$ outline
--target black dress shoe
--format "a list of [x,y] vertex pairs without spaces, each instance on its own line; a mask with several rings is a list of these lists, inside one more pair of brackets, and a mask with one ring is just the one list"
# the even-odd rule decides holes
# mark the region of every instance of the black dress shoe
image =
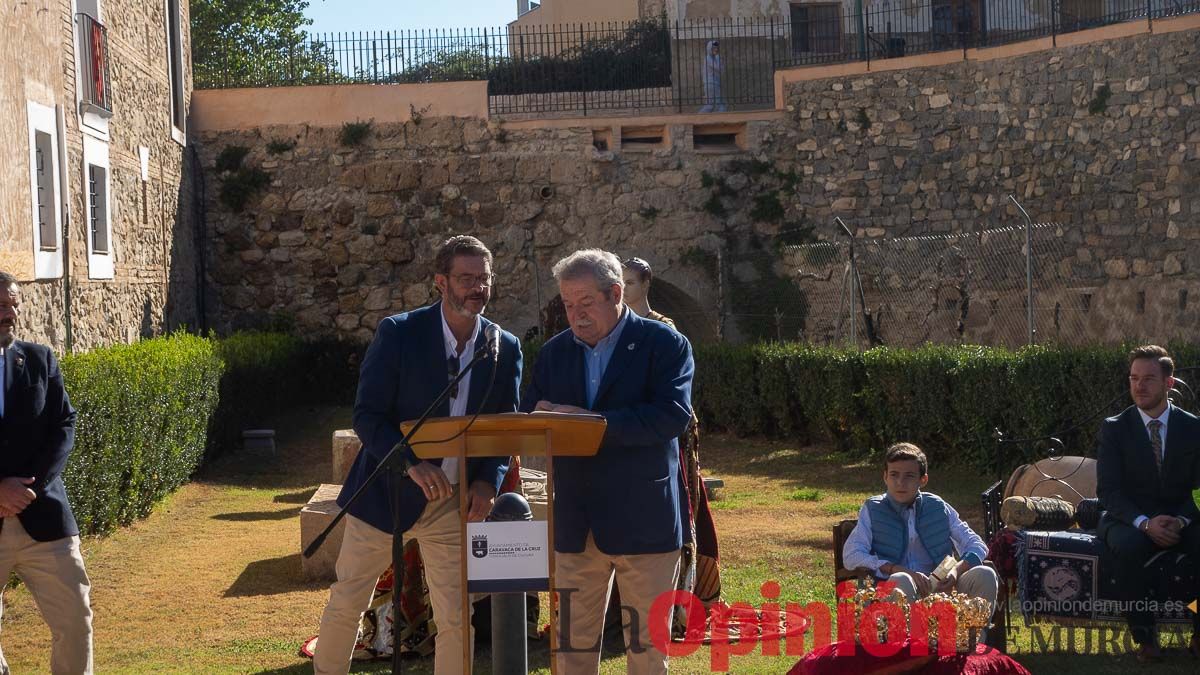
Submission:
[[1149,643],[1145,643],[1138,646],[1136,654],[1137,660],[1142,663],[1157,663],[1162,661],[1163,657],[1162,651],[1157,644]]

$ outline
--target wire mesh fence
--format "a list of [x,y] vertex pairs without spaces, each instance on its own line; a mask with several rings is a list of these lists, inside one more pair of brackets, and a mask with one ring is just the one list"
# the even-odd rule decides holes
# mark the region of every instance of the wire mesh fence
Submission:
[[[763,252],[790,281],[790,291],[774,294],[773,311],[743,320],[766,325],[768,338],[830,345],[835,344],[914,346],[926,343],[999,345],[1015,347],[1034,342],[1074,343],[1104,341],[1105,334],[1128,338],[1143,334],[1144,291],[1117,311],[1097,305],[1097,281],[1081,280],[1074,272],[1084,237],[1080,229],[1057,223],[1040,223],[1027,230],[1024,226],[988,229],[967,233],[883,239],[855,239],[852,259],[849,241],[826,242],[784,247],[777,253]],[[732,306],[728,316],[737,321],[738,308]]]

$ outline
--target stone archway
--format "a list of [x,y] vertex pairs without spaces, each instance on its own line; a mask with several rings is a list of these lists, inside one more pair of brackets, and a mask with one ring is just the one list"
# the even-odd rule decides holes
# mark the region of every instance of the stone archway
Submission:
[[677,329],[693,343],[705,343],[718,341],[718,337],[713,314],[707,311],[688,293],[660,277],[655,277],[651,283],[649,300],[652,309],[670,318],[675,322]]

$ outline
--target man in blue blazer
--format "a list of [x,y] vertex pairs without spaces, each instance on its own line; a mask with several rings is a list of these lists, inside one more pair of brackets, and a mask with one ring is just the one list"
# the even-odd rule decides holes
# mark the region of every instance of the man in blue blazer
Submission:
[[653,647],[650,638],[651,619],[660,623],[662,634],[669,635],[669,613],[651,618],[649,608],[658,595],[672,591],[678,571],[687,504],[680,483],[678,440],[691,419],[691,387],[694,369],[690,344],[682,335],[660,322],[640,318],[623,304],[622,266],[612,253],[593,249],[578,251],[558,262],[553,269],[571,328],[549,340],[539,353],[524,410],[603,415],[608,425],[601,446],[595,457],[554,459],[556,586],[561,601],[557,660],[558,672],[574,675],[598,672],[604,616],[615,575],[626,616],[627,671],[631,673],[667,673],[667,656]]
[[[347,673],[361,616],[369,604],[378,578],[391,562],[392,529],[420,542],[437,634],[435,642],[435,673],[444,674],[461,672],[463,641],[470,639],[461,610],[459,489],[468,489],[469,521],[481,521],[487,516],[507,469],[507,458],[471,458],[463,468],[456,459],[422,461],[406,449],[410,477],[395,487],[387,474],[350,508],[336,567],[337,579],[322,617],[314,665],[316,674]],[[433,305],[383,319],[361,365],[353,422],[362,446],[337,501],[343,507],[401,438],[400,422],[418,418],[486,340],[484,333],[491,322],[482,317],[494,283],[491,252],[475,237],[458,236],[448,239],[436,254],[434,282],[443,299]],[[516,411],[522,364],[520,344],[512,334],[502,332],[494,386],[485,400],[493,368],[492,361],[481,361],[433,415],[439,417]],[[391,498],[398,489],[401,510],[399,523],[393,523]]]
[[[67,499],[61,475],[73,447],[76,413],[70,404],[58,362],[48,347],[15,339],[21,296],[16,278],[0,270],[0,583],[6,583],[12,571],[25,582],[52,632],[51,670],[56,673],[92,673],[92,614],[89,601],[90,585],[80,552],[79,530]],[[8,673],[8,666],[0,652],[0,672]]]
[[[1153,555],[1167,550],[1188,555],[1193,565],[1200,564],[1200,512],[1191,494],[1200,476],[1200,420],[1169,402],[1168,393],[1174,385],[1174,364],[1164,347],[1148,345],[1134,349],[1129,356],[1129,390],[1135,404],[1119,415],[1105,420],[1100,430],[1097,457],[1097,494],[1105,510],[1098,527],[1098,533],[1112,553],[1114,572],[1124,596],[1120,599],[1132,604],[1125,612],[1131,633],[1138,646],[1137,656],[1144,662],[1161,659],[1153,613],[1133,604],[1146,602],[1147,571],[1145,565]],[[1193,656],[1200,656],[1200,615],[1193,614],[1194,633],[1190,646]],[[1187,589],[1188,599],[1200,598],[1200,588]]]

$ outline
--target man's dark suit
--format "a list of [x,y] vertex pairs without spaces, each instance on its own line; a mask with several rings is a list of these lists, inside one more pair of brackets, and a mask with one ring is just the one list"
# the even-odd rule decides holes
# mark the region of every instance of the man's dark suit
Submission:
[[568,329],[549,340],[540,351],[523,409],[531,411],[540,399],[592,410],[604,416],[608,425],[599,452],[592,458],[555,457],[555,547],[558,552],[583,553],[589,531],[593,534],[596,547],[610,556],[661,553],[680,550],[686,504],[680,480],[678,441],[691,419],[691,386],[694,366],[689,343],[684,337],[660,322],[643,319],[627,309],[627,318],[592,405],[587,404],[585,352]]
[[[448,384],[447,359],[441,318],[442,304],[438,302],[430,306],[386,318],[382,321],[362,363],[352,425],[363,445],[351,469],[337,501],[342,507],[402,436],[399,430],[400,422],[418,418]],[[480,361],[471,371],[466,414],[515,412],[517,408],[522,362],[520,343],[509,332],[502,332],[498,370],[493,388],[487,401],[482,400],[491,378],[492,365],[489,360]],[[393,532],[389,476],[376,482],[350,510],[352,515],[385,532]],[[498,490],[507,470],[507,458],[471,458],[459,484],[465,489],[475,480],[484,480]],[[409,479],[401,482],[401,530],[408,530],[424,512],[427,502],[421,489]],[[478,347],[484,343],[483,333],[491,322],[481,316],[475,343]],[[432,416],[448,416],[448,400]],[[419,461],[410,451],[408,458],[413,465]]]
[[[1200,563],[1200,512],[1192,496],[1200,471],[1200,419],[1173,405],[1167,418],[1165,447],[1161,473],[1157,467],[1148,431],[1136,406],[1131,406],[1118,416],[1106,419],[1101,427],[1097,455],[1097,493],[1105,512],[1098,526],[1098,534],[1112,553],[1124,601],[1144,600],[1146,593],[1145,562],[1159,550],[1147,535],[1135,528],[1134,521],[1140,516],[1151,518],[1159,515],[1182,516],[1192,523],[1182,531],[1182,541],[1174,548],[1188,554],[1196,563]],[[1150,639],[1154,617],[1147,612],[1132,611],[1127,613],[1134,637],[1140,644]],[[1200,629],[1200,615],[1196,615],[1194,623]],[[1193,590],[1192,597],[1200,595],[1199,588]]]
[[17,517],[32,539],[44,542],[77,535],[78,528],[67,499],[61,475],[73,446],[76,414],[69,402],[58,363],[48,347],[16,340],[5,351],[4,384],[4,413],[0,421],[0,477],[33,477],[37,480],[29,487],[37,496]]

